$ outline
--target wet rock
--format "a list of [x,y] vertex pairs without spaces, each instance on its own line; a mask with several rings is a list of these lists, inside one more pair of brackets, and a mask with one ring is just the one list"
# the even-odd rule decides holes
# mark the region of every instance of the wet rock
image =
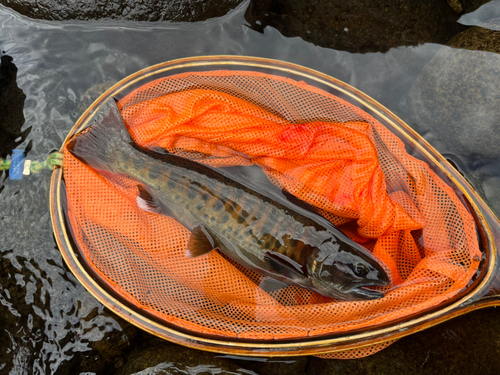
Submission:
[[125,365],[117,371],[115,375],[128,375],[137,373],[152,374],[185,374],[189,373],[218,374],[256,374],[251,371],[240,372],[240,367],[229,360],[220,355],[188,348],[173,344],[156,338],[146,337],[145,341],[135,347],[133,352],[128,356]]
[[443,47],[425,67],[411,88],[409,96],[409,102],[419,130],[421,134],[431,131],[437,136],[446,149],[451,150],[478,167],[494,160],[500,160],[500,124],[498,120],[500,116],[500,54],[496,53],[500,51],[500,32],[474,27],[456,36],[449,42],[451,47]]
[[481,25],[481,27],[473,27],[457,35],[448,42],[448,45],[453,48],[500,53],[500,19],[493,19]]
[[468,13],[472,12],[479,8],[481,6],[491,1],[492,0],[447,0],[448,3],[451,8],[457,13],[462,13],[460,12]]
[[461,0],[447,0],[449,6],[457,13],[461,13],[463,10],[463,6]]
[[371,375],[386,374],[390,375],[437,374],[450,375],[466,373],[474,375],[485,374],[496,374],[500,365],[500,310],[493,308],[471,313],[462,317],[457,318],[424,331],[401,339],[387,348],[369,357],[352,360],[326,360],[312,357],[308,367],[307,374],[358,375]]
[[309,373],[306,371],[311,357],[306,356],[300,356],[298,357],[288,357],[266,358],[241,357],[240,359],[234,359],[235,362],[239,364],[242,368],[253,371],[258,374],[263,375],[269,374],[270,375],[287,375],[292,374],[296,375]]
[[1,56],[0,75],[0,158],[4,158],[12,153],[12,150],[22,143],[31,131],[31,126],[23,130],[22,128],[25,122],[23,111],[26,96],[22,90],[17,86],[17,68],[13,61],[13,57],[6,55]]
[[492,0],[461,0],[461,2],[463,6],[464,13],[469,13],[474,11],[480,7],[481,6],[491,1]]
[[402,0],[390,2],[377,0],[356,0],[352,1],[332,0],[305,1],[299,0],[252,0],[246,12],[245,17],[253,29],[262,32],[266,26],[272,26],[288,37],[298,36],[319,46],[352,52],[385,52],[394,47],[412,45],[428,42],[444,44],[455,35],[467,28],[455,22],[459,17],[445,1],[424,1]]
[[32,18],[52,20],[84,20],[108,18],[113,19],[121,19],[141,21],[162,21],[189,22],[200,21],[224,15],[237,6],[243,0],[170,0],[166,1],[146,0],[76,0],[72,1],[62,0],[0,0],[0,4],[7,6],[22,14]]
[[[93,297],[82,288],[82,293],[76,300],[86,302],[86,306],[99,305],[87,311],[83,305],[78,311],[65,305],[58,305],[59,311],[54,309],[53,303],[56,298],[56,290],[50,288],[50,279],[44,267],[40,267],[36,261],[19,256],[15,256],[13,251],[2,251],[0,255],[0,320],[4,328],[0,331],[0,366],[0,375],[32,373],[36,369],[41,373],[52,373],[43,361],[53,362],[57,359],[57,375],[78,374],[84,371],[99,374],[108,374],[115,369],[117,361],[124,356],[135,338],[137,330],[134,326],[121,319],[93,301]],[[57,353],[46,353],[53,339],[62,347],[68,346],[64,357],[57,358]],[[53,318],[52,312],[57,312],[62,316]]]

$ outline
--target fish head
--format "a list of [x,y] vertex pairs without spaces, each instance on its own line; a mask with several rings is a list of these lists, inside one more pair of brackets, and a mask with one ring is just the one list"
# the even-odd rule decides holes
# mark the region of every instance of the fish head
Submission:
[[380,286],[384,287],[390,284],[389,276],[383,268],[367,250],[354,248],[340,249],[334,244],[330,242],[323,245],[309,256],[307,263],[307,267],[310,279],[314,289],[326,296],[346,300],[369,300],[382,298],[384,293],[366,287]]

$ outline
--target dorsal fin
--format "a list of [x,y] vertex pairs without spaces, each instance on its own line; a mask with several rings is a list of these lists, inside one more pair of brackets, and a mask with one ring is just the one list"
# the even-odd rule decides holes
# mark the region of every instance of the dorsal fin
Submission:
[[196,226],[193,230],[187,244],[186,257],[196,257],[200,256],[205,255],[211,252],[215,247],[214,239],[203,226]]

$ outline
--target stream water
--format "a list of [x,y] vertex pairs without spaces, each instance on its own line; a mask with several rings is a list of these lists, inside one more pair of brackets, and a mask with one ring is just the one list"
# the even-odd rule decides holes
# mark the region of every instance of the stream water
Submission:
[[[17,90],[11,91],[18,102],[25,102],[6,126],[13,130],[1,143],[2,158],[9,155],[13,147],[29,150],[28,159],[44,160],[50,152],[57,150],[87,103],[81,101],[85,93],[117,81],[143,68],[165,61],[184,57],[216,54],[257,56],[288,61],[314,69],[346,82],[369,95],[397,114],[455,164],[483,197],[496,214],[500,215],[500,152],[494,146],[498,123],[495,106],[487,103],[470,106],[458,104],[470,117],[481,116],[485,128],[470,129],[429,123],[422,108],[426,102],[422,82],[415,84],[421,74],[448,77],[453,66],[437,75],[431,72],[432,64],[439,66],[441,55],[453,58],[456,51],[471,54],[472,58],[480,58],[485,66],[500,66],[498,54],[484,51],[460,51],[443,45],[428,43],[416,46],[391,48],[387,53],[376,52],[359,54],[320,47],[299,37],[285,37],[274,27],[264,27],[262,34],[250,28],[244,14],[249,2],[244,2],[226,16],[194,23],[153,23],[111,20],[63,22],[32,20],[0,5],[0,54],[11,56],[17,69]],[[50,220],[48,195],[51,172],[45,171],[16,182],[0,174],[0,321],[0,374],[29,374],[112,373],[120,368],[126,360],[125,353],[137,344],[136,332],[102,306],[82,287],[65,266],[54,240]],[[463,64],[456,75],[471,79],[486,98],[498,97],[498,79],[484,74],[480,67],[477,74]],[[184,373],[188,374],[221,373],[221,368],[201,362],[194,366],[192,357],[189,363],[157,365],[147,373]],[[492,2],[458,20],[465,25],[483,24],[500,14],[499,2]],[[260,373],[254,362],[246,366],[240,362],[238,373]],[[284,373],[293,373],[294,360],[278,361]],[[103,348],[103,341],[113,342],[112,348]],[[198,361],[203,361],[212,354],[204,353]]]

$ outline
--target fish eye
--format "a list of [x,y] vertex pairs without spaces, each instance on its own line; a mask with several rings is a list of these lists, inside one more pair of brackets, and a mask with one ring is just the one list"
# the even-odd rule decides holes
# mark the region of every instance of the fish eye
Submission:
[[369,271],[367,267],[363,264],[361,263],[357,263],[354,267],[354,269],[353,270],[355,275],[359,277],[363,277],[367,275]]

